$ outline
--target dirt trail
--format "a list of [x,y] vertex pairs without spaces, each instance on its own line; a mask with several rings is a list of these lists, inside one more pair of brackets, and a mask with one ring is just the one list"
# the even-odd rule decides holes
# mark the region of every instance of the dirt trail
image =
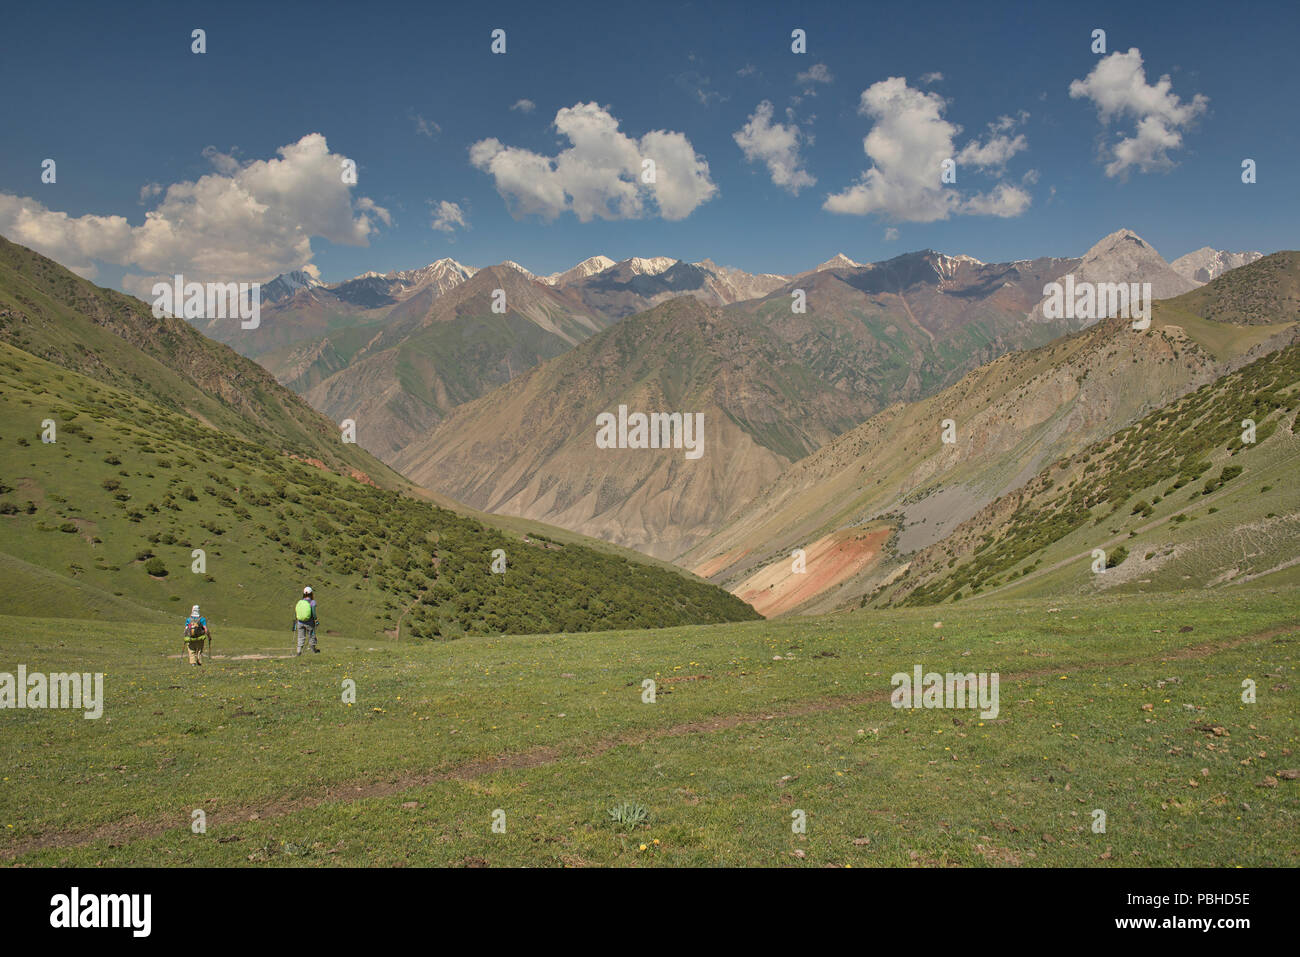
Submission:
[[[253,653],[232,656],[223,654],[209,654],[204,652],[204,660],[253,660],[286,659],[296,656],[292,654],[284,654],[280,655]],[[181,654],[169,654],[165,656],[170,659],[183,659],[188,656]]]
[[[309,794],[268,800],[259,804],[207,809],[210,816],[219,814],[222,821],[268,820],[331,803],[395,796],[405,791],[445,781],[468,780],[507,770],[525,770],[565,760],[591,760],[619,747],[634,746],[691,734],[729,730],[744,725],[801,717],[868,703],[889,701],[891,688],[866,694],[838,696],[808,701],[780,710],[720,716],[606,738],[568,750],[545,746],[478,759],[443,769],[406,774],[389,781],[333,784]],[[174,815],[164,819],[127,818],[85,830],[50,832],[18,841],[0,850],[0,860],[8,861],[39,850],[81,847],[102,840],[117,844],[157,837],[167,831],[188,826]],[[1206,657],[1215,653],[1270,639],[1300,627],[1300,620],[1257,633],[1172,649],[1161,654],[1110,661],[1091,660],[1000,675],[1002,685],[1103,665],[1115,667]]]

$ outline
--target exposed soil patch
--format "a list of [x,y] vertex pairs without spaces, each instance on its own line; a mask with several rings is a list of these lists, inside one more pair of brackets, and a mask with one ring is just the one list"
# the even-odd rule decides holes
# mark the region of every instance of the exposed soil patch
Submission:
[[714,557],[690,570],[698,576],[707,579],[720,572],[745,556],[750,550],[742,547],[734,549],[721,555]]
[[753,606],[760,614],[769,617],[788,611],[861,572],[879,557],[882,548],[890,535],[888,527],[868,530],[842,529],[825,536],[806,548],[805,571],[799,574],[793,570],[793,558],[784,558],[761,569],[736,588],[733,593]]

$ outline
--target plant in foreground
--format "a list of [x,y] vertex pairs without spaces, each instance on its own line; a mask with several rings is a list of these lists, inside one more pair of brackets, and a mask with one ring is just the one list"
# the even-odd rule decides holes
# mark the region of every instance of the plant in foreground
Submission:
[[638,803],[624,802],[609,809],[608,814],[612,825],[630,830],[648,821],[649,813],[647,809]]

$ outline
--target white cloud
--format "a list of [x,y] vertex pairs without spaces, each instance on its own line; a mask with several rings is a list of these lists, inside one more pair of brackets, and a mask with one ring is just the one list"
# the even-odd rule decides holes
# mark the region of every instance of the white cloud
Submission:
[[692,145],[683,133],[669,131],[652,131],[641,137],[641,150],[648,157],[655,159],[657,167],[657,182],[649,187],[664,219],[675,221],[683,219],[717,193],[717,187],[710,179],[708,162],[696,153]]
[[412,118],[415,123],[417,133],[425,136],[431,139],[442,131],[440,125],[433,121],[428,120],[416,113]]
[[1101,122],[1107,127],[1113,120],[1130,119],[1134,122],[1134,136],[1122,136],[1110,146],[1103,144],[1102,155],[1111,157],[1104,170],[1109,177],[1119,176],[1136,167],[1142,173],[1168,170],[1175,165],[1168,153],[1182,147],[1182,132],[1208,109],[1208,98],[1198,93],[1185,103],[1173,91],[1170,77],[1163,74],[1155,85],[1148,84],[1139,48],[1131,48],[1127,53],[1115,52],[1101,59],[1085,79],[1072,81],[1069,87],[1070,98],[1086,98],[1096,106]]
[[1014,118],[1008,115],[1002,115],[995,121],[988,124],[989,130],[993,132],[1006,132],[1023,123],[1029,119],[1030,115],[1028,111],[1020,110]]
[[224,175],[232,175],[239,167],[239,161],[235,156],[221,152],[213,146],[209,145],[201,151],[201,155],[210,161],[217,170]]
[[28,247],[59,262],[80,275],[91,279],[97,274],[93,260],[116,262],[131,245],[133,227],[124,217],[89,215],[72,217],[65,213],[47,209],[43,204],[29,198],[0,193],[0,233],[12,241]]
[[805,72],[798,73],[796,77],[796,83],[804,87],[805,95],[815,95],[815,84],[829,84],[833,82],[833,77],[827,66],[823,63],[817,63]]
[[816,184],[815,178],[802,168],[802,160],[799,153],[802,136],[797,124],[773,123],[773,104],[765,100],[760,102],[743,127],[732,135],[749,162],[761,161],[766,164],[773,183],[797,195],[800,189]]
[[920,84],[926,86],[943,81],[944,75],[940,72],[928,72],[922,75],[919,80]]
[[[983,144],[973,139],[958,153],[956,159],[959,166],[972,165],[982,169],[1002,169],[1010,158],[1028,147],[1024,134],[1019,134],[1012,138],[1002,134],[994,133]],[[998,128],[996,124],[990,124],[990,128]]]
[[988,193],[976,194],[964,199],[956,211],[963,215],[986,215],[1004,218],[1013,218],[1022,214],[1030,206],[1031,198],[1027,192],[1019,187],[1004,183],[999,183]]
[[896,241],[899,237],[899,230],[895,227],[886,227],[883,239],[886,241]]
[[[469,149],[471,165],[492,175],[497,189],[516,218],[534,214],[550,221],[569,210],[581,221],[629,219],[645,216],[647,200],[653,199],[663,219],[681,220],[716,193],[707,162],[699,156],[683,133],[653,130],[637,140],[620,132],[618,119],[594,102],[558,110],[553,126],[573,144],[552,157],[503,144],[494,137],[475,142]],[[655,160],[655,183],[642,183],[642,159]]]
[[459,204],[445,200],[438,203],[436,207],[432,224],[433,229],[448,233],[452,233],[458,228],[464,229],[469,227],[463,211]]
[[513,111],[517,111],[525,113],[532,113],[535,109],[535,104],[532,100],[525,98],[520,98],[509,108]]
[[1029,206],[1031,196],[1019,187],[998,183],[989,194],[965,194],[955,185],[940,182],[944,160],[957,159],[959,183],[963,164],[999,173],[1008,158],[1027,147],[1023,136],[1011,138],[993,131],[998,124],[990,124],[992,134],[986,142],[970,141],[958,152],[953,143],[962,130],[942,117],[947,104],[940,95],[911,88],[902,77],[891,77],[874,84],[862,93],[858,112],[872,118],[875,123],[864,141],[864,151],[873,164],[852,187],[827,196],[823,206],[827,211],[856,215],[876,214],[894,222],[929,222],[955,215],[1017,216]]
[[[279,149],[279,158],[243,163],[212,148],[204,151],[218,171],[166,187],[157,206],[147,212],[144,224],[135,227],[122,216],[69,216],[30,198],[0,193],[0,233],[83,274],[94,275],[94,259],[164,277],[179,272],[198,281],[259,281],[307,265],[312,258],[311,239],[318,236],[343,245],[366,245],[380,223],[390,224],[389,212],[364,196],[354,199],[350,187],[342,182],[342,156],[330,152],[324,136],[314,133]],[[147,288],[151,283],[139,276],[124,278],[124,288]],[[159,192],[146,187],[142,197]]]

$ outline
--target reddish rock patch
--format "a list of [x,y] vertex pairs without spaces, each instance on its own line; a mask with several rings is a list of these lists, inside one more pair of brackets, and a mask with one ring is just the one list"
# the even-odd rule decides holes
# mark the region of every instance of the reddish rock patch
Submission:
[[842,529],[827,535],[806,547],[806,572],[793,573],[793,559],[786,557],[761,569],[735,589],[734,593],[767,618],[791,610],[860,572],[877,559],[890,534],[889,528],[876,528],[870,530]]

